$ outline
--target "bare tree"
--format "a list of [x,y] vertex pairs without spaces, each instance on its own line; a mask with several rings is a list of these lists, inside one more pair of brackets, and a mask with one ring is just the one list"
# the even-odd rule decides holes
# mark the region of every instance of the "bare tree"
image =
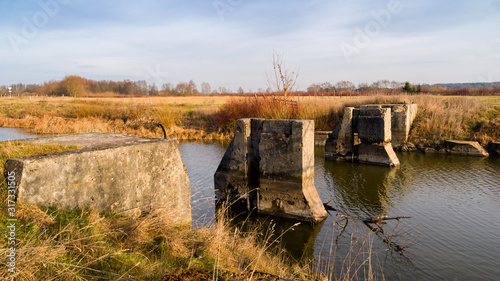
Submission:
[[315,83],[311,85],[307,88],[307,90],[309,93],[313,93],[317,94],[316,93],[321,91],[321,86],[319,84]]
[[162,86],[162,91],[167,92],[165,93],[170,94],[170,92],[174,89],[174,85],[173,84],[169,82],[170,83],[164,83]]
[[343,81],[345,80],[341,81],[340,81],[335,84],[335,88],[338,90],[343,91],[348,91],[350,96],[352,95],[352,90],[353,92],[356,88],[355,84],[349,81]]
[[348,81],[340,81],[336,83],[336,88],[343,91],[352,91],[356,88],[355,86],[352,82]]
[[293,92],[297,82],[298,75],[298,71],[292,71],[287,68],[284,62],[283,55],[278,54],[274,51],[268,59],[271,63],[273,68],[273,72],[271,74],[267,73],[267,84],[276,94],[280,95],[282,94],[286,100],[289,93]]
[[189,88],[189,94],[192,95],[197,95],[199,93],[197,89],[197,87],[194,81],[192,80],[190,80],[188,84]]
[[380,82],[381,87],[385,89],[389,88],[390,86],[390,81],[385,79],[386,80],[379,80]]
[[207,82],[203,82],[201,85],[202,90],[202,94],[205,95],[206,95],[210,94],[211,90],[211,87],[209,83]]

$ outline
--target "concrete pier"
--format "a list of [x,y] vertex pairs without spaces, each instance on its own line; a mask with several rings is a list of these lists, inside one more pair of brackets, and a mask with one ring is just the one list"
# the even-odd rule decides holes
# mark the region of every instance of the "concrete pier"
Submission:
[[327,214],[314,185],[314,122],[310,120],[275,120],[253,119],[241,119],[237,121],[238,129],[214,176],[217,201],[228,199],[250,211],[255,209],[260,213],[308,221],[319,221],[325,219]]
[[128,136],[119,134],[85,133],[86,134],[63,135],[25,140],[32,143],[45,144],[74,145],[84,147],[81,149],[52,154],[9,159],[6,163],[6,170],[16,172],[17,200],[44,206],[54,206],[68,210],[88,207],[103,211],[110,211],[136,217],[142,213],[159,212],[171,216],[173,223],[189,223],[191,219],[191,210],[190,201],[191,195],[189,178],[179,153],[177,140]]
[[390,166],[397,166],[400,164],[392,145],[401,146],[407,141],[411,125],[416,115],[417,108],[416,104],[404,104],[400,105],[390,104],[388,105],[364,105],[359,108],[347,107],[344,110],[344,114],[342,120],[330,135],[325,145],[325,159],[348,161]]
[[417,112],[417,104],[386,104],[380,105],[370,104],[368,105],[362,105],[360,109],[369,108],[387,108],[391,109],[391,143],[393,147],[398,147],[402,145],[407,141],[412,124],[416,116]]
[[391,142],[392,138],[391,125],[391,108],[383,108],[362,108],[359,112],[355,129],[361,142],[356,148],[355,158],[361,163],[391,166],[398,166],[400,163],[393,149]]

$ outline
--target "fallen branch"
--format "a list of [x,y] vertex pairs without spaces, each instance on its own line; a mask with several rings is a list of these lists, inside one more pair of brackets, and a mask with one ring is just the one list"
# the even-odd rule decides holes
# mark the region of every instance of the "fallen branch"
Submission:
[[410,217],[405,216],[393,217],[388,217],[385,215],[380,216],[371,218],[362,219],[362,221],[365,223],[379,223],[383,221],[390,220],[398,220],[405,218],[412,218]]

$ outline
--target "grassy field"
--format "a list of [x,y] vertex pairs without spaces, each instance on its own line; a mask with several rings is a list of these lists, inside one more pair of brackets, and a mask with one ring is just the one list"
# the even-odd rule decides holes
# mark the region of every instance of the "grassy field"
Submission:
[[94,98],[44,97],[0,98],[0,127],[20,127],[37,134],[56,134],[90,132],[102,132],[123,133],[140,136],[161,137],[163,132],[155,125],[160,121],[167,129],[167,136],[184,140],[225,140],[230,139],[235,128],[235,120],[246,117],[311,119],[315,121],[316,130],[328,131],[333,130],[342,116],[344,107],[372,103],[417,103],[419,110],[409,138],[414,142],[421,141],[438,142],[446,139],[477,140],[485,147],[489,142],[500,140],[500,96],[462,97],[422,95],[381,95],[366,97],[324,97],[320,96],[292,97],[297,103],[291,104],[268,97],[193,96],[189,97],[154,97]]

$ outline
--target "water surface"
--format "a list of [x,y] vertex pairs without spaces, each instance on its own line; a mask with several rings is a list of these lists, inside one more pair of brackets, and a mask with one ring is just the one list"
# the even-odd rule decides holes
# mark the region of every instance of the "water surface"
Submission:
[[[349,216],[344,232],[341,226],[347,221],[332,212],[328,219],[316,226],[304,224],[287,231],[282,240],[285,247],[297,258],[313,258],[318,269],[340,276],[346,260],[354,259],[353,255],[358,253],[362,262],[371,251],[375,269],[388,280],[496,280],[500,273],[500,163],[500,159],[409,153],[399,154],[401,168],[390,168],[341,162],[325,161],[323,149],[317,147],[315,161],[315,184],[323,202],[328,202],[339,211],[338,215]],[[187,142],[180,144],[180,151],[190,177],[193,194],[193,219],[201,224],[213,219],[214,213],[213,175],[225,151],[225,145],[214,143]],[[380,225],[384,233],[375,233],[358,218],[373,217],[386,214],[390,217],[406,216],[411,218],[390,221]],[[276,231],[288,229],[294,222],[272,218],[273,223],[277,223]],[[371,246],[364,240],[367,236],[371,242]],[[265,219],[263,224],[269,223],[272,219]]]
[[31,138],[36,136],[32,135],[21,129],[15,128],[1,128],[0,126],[0,141],[4,141],[22,139]]
[[[289,229],[296,222],[274,218],[261,218],[259,222],[265,230],[269,224],[274,223],[276,233],[287,230],[282,239],[282,245],[297,259],[313,259],[317,269],[338,277],[346,270],[346,261],[360,260],[350,270],[356,269],[371,253],[373,268],[387,280],[498,280],[500,270],[500,159],[410,153],[398,154],[402,167],[392,168],[331,161],[325,161],[323,148],[316,147],[315,164],[315,184],[322,201],[328,202],[338,210],[318,225],[302,224]],[[192,193],[193,219],[195,226],[210,223],[214,217],[214,203],[213,176],[228,144],[219,143],[181,142],[179,149],[190,178]],[[411,218],[390,221],[380,225],[383,232],[375,233],[359,219],[386,214],[390,217],[406,216]],[[0,141],[33,137],[18,129],[0,128]],[[348,221],[341,216],[349,216]]]

